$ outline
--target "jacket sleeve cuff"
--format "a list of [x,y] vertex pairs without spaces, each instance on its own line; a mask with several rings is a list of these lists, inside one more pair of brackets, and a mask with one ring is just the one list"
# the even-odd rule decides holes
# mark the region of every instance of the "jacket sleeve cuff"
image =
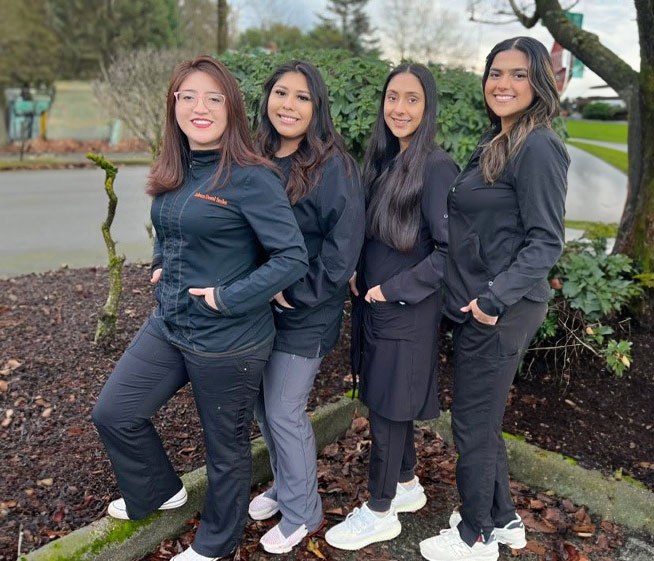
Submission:
[[162,264],[163,260],[160,256],[154,256],[151,263],[150,267],[150,271],[151,275],[156,269],[162,268]]
[[220,313],[226,316],[230,316],[232,315],[225,304],[221,294],[224,287],[219,286],[214,288],[214,297],[215,303],[217,308]]
[[484,295],[478,297],[477,304],[481,311],[486,314],[490,316],[501,316],[506,309],[506,305],[501,302],[495,295],[489,292]]

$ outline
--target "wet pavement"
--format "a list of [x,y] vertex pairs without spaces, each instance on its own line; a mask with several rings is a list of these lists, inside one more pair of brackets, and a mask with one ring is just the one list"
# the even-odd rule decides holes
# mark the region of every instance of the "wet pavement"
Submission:
[[[107,198],[104,189],[104,171],[92,169],[29,170],[7,171],[0,173],[0,276],[12,276],[55,269],[65,264],[72,268],[107,264],[106,249],[100,228],[106,216]],[[619,223],[626,196],[627,179],[626,175],[582,150],[568,145],[571,161],[566,212],[566,219]],[[149,260],[151,254],[151,244],[145,228],[149,221],[149,199],[143,192],[149,167],[145,166],[120,166],[115,183],[118,205],[112,232],[118,251],[124,253],[129,261]],[[567,237],[574,237],[577,233],[569,230]]]

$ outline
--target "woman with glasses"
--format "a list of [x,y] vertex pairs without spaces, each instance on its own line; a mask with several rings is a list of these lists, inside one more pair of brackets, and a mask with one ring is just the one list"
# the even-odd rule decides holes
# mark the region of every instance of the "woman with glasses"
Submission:
[[181,388],[190,382],[201,420],[207,453],[208,492],[193,545],[173,559],[180,561],[207,561],[231,554],[240,541],[247,514],[251,476],[249,428],[264,366],[270,355],[275,331],[269,300],[307,272],[307,255],[302,236],[281,184],[269,161],[253,152],[244,106],[236,80],[220,62],[204,56],[178,64],[172,75],[167,95],[165,128],[161,151],[149,176],[147,190],[153,197],[151,216],[156,233],[151,282],[155,285],[156,307],[121,358],[100,394],[92,416],[113,465],[122,497],[110,503],[107,513],[116,518],[138,520],[157,510],[174,509],[186,503],[187,495],[149,418]]
[[327,88],[318,70],[306,61],[291,61],[277,68],[264,85],[257,139],[260,153],[274,161],[283,172],[285,187],[308,250],[309,268],[306,275],[275,296],[274,314],[277,331],[272,354],[263,374],[263,390],[258,400],[255,413],[270,452],[274,481],[272,487],[252,500],[249,507],[249,515],[256,520],[266,519],[281,511],[281,521],[262,536],[260,543],[266,551],[278,554],[288,552],[308,534],[320,528],[323,518],[321,501],[317,489],[315,437],[305,409],[313,383],[323,358],[337,343],[349,280],[356,266],[364,235],[364,197],[356,164],[347,153],[330,117]]

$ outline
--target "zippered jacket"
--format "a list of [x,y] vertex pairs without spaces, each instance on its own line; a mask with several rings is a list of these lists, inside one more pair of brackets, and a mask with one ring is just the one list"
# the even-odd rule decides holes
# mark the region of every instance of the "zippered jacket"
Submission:
[[[358,169],[354,161],[350,160],[349,170],[342,155],[334,155],[325,162],[318,183],[309,193],[294,204],[292,208],[305,241],[309,259],[309,268],[306,274],[283,291],[284,298],[295,309],[287,309],[273,303],[277,334],[274,345],[275,350],[307,357],[321,357],[334,347],[338,341],[344,305],[349,290],[348,282],[355,270],[363,242],[365,226],[365,202]],[[288,179],[292,157],[274,159]]]
[[[232,163],[228,183],[215,188],[215,176],[219,155],[216,151],[194,151],[185,182],[179,188],[154,197],[151,209],[151,219],[156,232],[153,268],[162,267],[162,276],[154,291],[158,305],[152,317],[172,343],[194,352],[224,355],[246,352],[273,339],[274,333],[273,319],[269,302],[275,294],[305,274],[307,267],[307,253],[299,228],[279,179],[273,172],[261,166],[242,167]],[[188,290],[193,287],[213,287],[217,310],[209,306],[203,297],[190,295]]]

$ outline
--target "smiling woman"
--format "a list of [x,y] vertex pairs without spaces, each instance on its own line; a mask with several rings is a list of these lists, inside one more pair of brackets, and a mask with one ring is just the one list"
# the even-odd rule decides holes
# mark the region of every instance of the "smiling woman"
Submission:
[[98,398],[92,416],[115,472],[122,497],[110,502],[107,513],[118,519],[143,519],[153,511],[179,508],[188,497],[149,418],[190,381],[202,424],[207,452],[208,490],[197,535],[191,547],[173,558],[179,561],[209,561],[231,553],[239,544],[245,523],[251,468],[248,430],[264,366],[270,354],[275,329],[269,299],[305,273],[308,261],[305,246],[283,188],[269,161],[254,152],[247,125],[244,104],[236,80],[221,62],[209,57],[200,57],[177,65],[168,88],[163,147],[148,179],[148,192],[152,195],[151,218],[156,234],[151,271],[157,305],[115,367]]

